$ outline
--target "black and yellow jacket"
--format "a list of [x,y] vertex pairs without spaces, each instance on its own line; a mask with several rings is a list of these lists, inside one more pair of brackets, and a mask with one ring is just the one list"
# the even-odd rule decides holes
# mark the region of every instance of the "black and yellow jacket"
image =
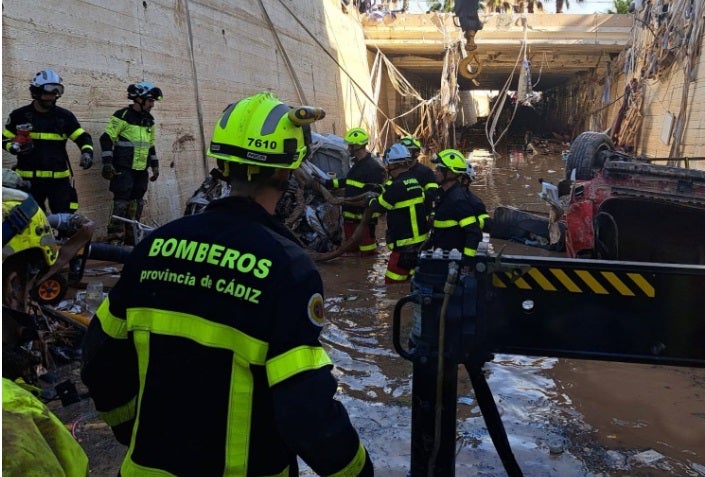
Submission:
[[294,241],[294,237],[259,205],[248,199],[230,197],[212,202],[204,213],[179,219],[152,232],[137,245],[125,264],[120,279],[93,318],[85,340],[82,376],[100,413],[120,441],[130,446],[121,469],[121,476],[298,476],[297,454],[320,475],[349,476],[372,476],[372,465],[343,405],[333,398],[338,386],[331,373],[332,363],[318,339],[324,319],[321,277],[311,259]]
[[38,112],[31,103],[11,112],[3,132],[3,146],[8,152],[16,135],[18,125],[28,123],[32,124],[31,138],[33,147],[29,152],[17,154],[16,172],[24,179],[57,179],[68,178],[71,174],[68,154],[66,148],[67,139],[72,139],[82,152],[93,152],[93,144],[91,136],[80,125],[74,114],[66,109],[56,106],[46,113]]
[[476,255],[478,245],[481,240],[484,226],[489,217],[485,206],[480,199],[459,184],[455,184],[446,191],[441,190],[434,211],[433,227],[429,241],[429,246],[433,248],[440,248],[446,250],[458,249],[462,254],[464,263],[473,263]]
[[[347,198],[357,196],[366,192],[378,192],[385,180],[385,169],[368,153],[364,158],[354,161],[346,177],[341,179],[332,179],[325,186],[335,188],[344,188],[344,196]],[[346,220],[359,221],[362,217],[365,207],[348,205],[347,204],[342,207],[343,216]]]
[[374,212],[387,212],[387,245],[390,250],[420,244],[426,240],[429,228],[427,217],[428,213],[426,208],[424,190],[410,170],[400,174],[395,178],[387,181],[381,194],[370,202],[370,206]]
[[416,162],[410,169],[410,171],[414,177],[416,177],[422,187],[423,187],[427,205],[431,205],[438,195],[439,185],[436,181],[434,173],[431,168],[420,162]]
[[124,169],[145,170],[149,167],[159,167],[155,146],[156,128],[154,117],[148,112],[139,112],[129,106],[115,112],[111,117],[104,132],[100,137],[102,164],[113,164],[116,169]]

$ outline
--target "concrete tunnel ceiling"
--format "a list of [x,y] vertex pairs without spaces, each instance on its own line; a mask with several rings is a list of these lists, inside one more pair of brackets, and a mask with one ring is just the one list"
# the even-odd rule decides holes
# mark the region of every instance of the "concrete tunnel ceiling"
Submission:
[[[501,89],[514,69],[524,40],[527,45],[527,57],[531,62],[532,82],[537,83],[535,90],[547,90],[566,83],[577,76],[594,73],[600,78],[604,77],[609,61],[620,53],[629,41],[633,21],[631,15],[591,14],[526,14],[526,31],[520,15],[492,14],[481,17],[484,25],[475,38],[478,48],[474,52],[483,67],[477,79],[479,87],[459,75],[460,89]],[[389,18],[387,23],[362,21],[367,48],[374,53],[378,49],[405,75],[418,77],[431,84],[439,84],[443,68],[446,47],[463,38],[461,29],[455,25],[452,14],[399,14],[393,19]],[[517,66],[510,89],[516,89],[520,70]]]

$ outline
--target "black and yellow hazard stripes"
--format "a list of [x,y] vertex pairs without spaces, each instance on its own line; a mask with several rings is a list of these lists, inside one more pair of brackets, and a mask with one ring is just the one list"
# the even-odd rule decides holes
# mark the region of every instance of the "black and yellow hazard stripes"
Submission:
[[581,293],[601,295],[615,295],[650,298],[656,297],[656,290],[652,282],[652,277],[641,273],[621,272],[606,270],[596,270],[543,267],[532,267],[522,274],[515,274],[509,271],[503,272],[495,272],[492,277],[492,282],[495,287],[502,288],[508,288],[512,287],[524,290],[541,290],[551,292],[560,292]]

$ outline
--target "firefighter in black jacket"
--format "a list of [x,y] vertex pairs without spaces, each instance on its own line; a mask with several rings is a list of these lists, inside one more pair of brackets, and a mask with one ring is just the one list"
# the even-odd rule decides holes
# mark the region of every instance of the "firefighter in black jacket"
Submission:
[[80,125],[74,114],[69,110],[56,106],[56,102],[64,92],[61,78],[55,71],[48,69],[40,71],[31,81],[29,89],[33,100],[30,104],[12,111],[3,131],[3,148],[17,157],[16,172],[24,179],[31,183],[31,194],[45,213],[47,200],[51,213],[72,213],[78,209],[78,200],[76,191],[72,183],[72,171],[66,148],[67,139],[74,141],[81,151],[80,166],[85,170],[93,165],[93,144],[91,136]]
[[427,238],[429,227],[425,202],[424,190],[410,169],[413,163],[410,151],[403,145],[398,143],[391,146],[385,155],[384,160],[391,178],[385,183],[383,191],[378,197],[370,201],[370,206],[373,211],[387,213],[387,246],[391,251],[385,274],[385,280],[386,284],[405,282],[409,279],[416,264],[420,246]]
[[125,264],[122,275],[91,321],[84,344],[82,376],[102,417],[111,426],[119,442],[129,446],[120,475],[237,476],[298,476],[297,455],[320,475],[373,476],[372,463],[342,404],[333,398],[338,385],[331,373],[332,362],[318,340],[324,321],[322,280],[314,264],[292,235],[273,215],[292,170],[298,167],[308,151],[310,136],[307,124],[323,116],[321,110],[304,107],[290,109],[270,93],[260,93],[229,105],[217,121],[208,152],[232,187],[232,196],[211,202],[203,213],[178,219],[155,230],[139,242]]
[[433,170],[418,160],[421,150],[421,144],[419,140],[412,136],[407,136],[398,141],[409,149],[413,161],[410,170],[424,189],[427,204],[430,210],[438,194],[439,185],[436,181],[435,174]]
[[439,192],[439,185],[436,180],[435,173],[431,168],[422,163],[418,159],[422,147],[419,140],[412,136],[405,136],[399,142],[408,148],[411,154],[412,160],[412,164],[409,171],[414,175],[424,189],[426,208],[428,212],[427,220],[432,220],[430,215],[432,211]]
[[[369,135],[364,129],[357,127],[349,129],[344,138],[352,157],[353,163],[345,178],[338,178],[325,181],[324,186],[328,188],[345,188],[344,193],[345,198],[355,197],[367,192],[380,192],[381,187],[385,180],[385,170],[372,156],[367,147],[369,140]],[[372,256],[376,254],[377,245],[375,232],[378,214],[372,218],[364,229],[358,248],[361,256]],[[346,238],[352,236],[362,218],[365,208],[360,206],[344,205],[342,209],[344,221],[344,233]]]
[[478,245],[482,238],[483,229],[489,231],[490,225],[490,220],[484,204],[479,198],[469,191],[469,184],[474,174],[472,169],[461,152],[454,149],[447,149],[440,152],[432,158],[432,163],[436,164],[435,171],[440,188],[440,194],[434,210],[433,225],[429,240],[427,245],[433,249],[440,248],[447,251],[455,248],[462,253],[461,263],[465,272],[473,271]]
[[[162,91],[149,82],[144,81],[139,83],[129,85],[127,89],[129,99],[133,100],[133,104],[117,111],[112,115],[100,139],[103,167],[102,174],[105,179],[110,180],[109,190],[113,193],[113,202],[112,215],[139,221],[144,207],[144,196],[147,190],[149,181],[155,181],[159,175],[159,164],[155,147],[156,130],[155,119],[150,113],[155,103],[163,98]],[[126,222],[111,217],[108,226],[108,239],[115,242],[130,242],[135,239],[126,235]],[[147,167],[152,169],[152,175],[148,178]]]

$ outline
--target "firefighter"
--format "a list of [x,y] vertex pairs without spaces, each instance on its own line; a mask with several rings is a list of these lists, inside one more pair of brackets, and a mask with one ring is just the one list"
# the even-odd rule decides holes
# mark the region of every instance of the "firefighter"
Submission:
[[454,149],[446,149],[433,156],[431,162],[436,164],[435,174],[440,187],[440,193],[434,211],[433,226],[427,245],[433,249],[440,248],[444,250],[458,249],[462,254],[461,264],[463,272],[468,273],[472,272],[479,243],[482,239],[483,228],[489,231],[490,220],[483,202],[469,190],[469,185],[472,180],[474,173],[461,152]]
[[46,212],[46,201],[52,213],[70,213],[78,210],[78,199],[76,190],[73,185],[71,164],[66,150],[66,143],[69,138],[79,147],[81,154],[79,166],[85,170],[93,165],[93,143],[90,134],[83,129],[72,112],[56,105],[57,100],[64,94],[64,88],[61,77],[53,70],[47,68],[37,73],[31,81],[29,86],[32,102],[11,112],[5,126],[3,133],[3,148],[17,157],[16,172],[31,184],[31,194],[42,209]]
[[398,143],[391,146],[385,154],[384,159],[390,177],[384,186],[383,192],[376,198],[371,200],[370,206],[373,211],[387,214],[387,231],[386,236],[387,246],[391,251],[385,274],[385,283],[390,284],[408,281],[416,264],[419,250],[422,244],[427,238],[429,227],[425,202],[424,190],[417,179],[411,171],[413,164],[411,153],[404,145]]
[[[367,148],[369,141],[369,135],[364,129],[356,127],[348,130],[344,138],[352,158],[352,165],[346,177],[326,180],[323,184],[326,188],[345,188],[344,193],[345,198],[355,197],[367,192],[379,192],[385,180],[385,170],[372,155]],[[371,218],[368,224],[364,227],[362,237],[358,247],[360,256],[375,256],[377,247],[376,234],[377,215]],[[365,207],[355,206],[345,204],[342,209],[344,221],[344,233],[346,238],[350,238],[361,221]]]
[[124,265],[121,277],[99,308],[86,334],[82,375],[97,408],[120,442],[129,446],[121,468],[121,475],[240,476],[298,476],[297,455],[319,475],[373,476],[372,462],[342,404],[333,398],[337,388],[330,359],[318,340],[324,321],[322,280],[315,265],[287,228],[274,217],[276,205],[288,185],[289,176],[307,154],[311,131],[304,120],[312,108],[291,109],[266,91],[229,105],[215,124],[208,155],[216,159],[220,173],[231,185],[231,196],[211,202],[201,214],[182,217],[155,230],[138,243]]
[[410,170],[424,189],[427,204],[429,211],[432,209],[434,201],[438,194],[438,185],[433,170],[418,160],[422,147],[419,140],[412,136],[406,136],[400,140],[400,143],[408,148],[411,154],[413,162]]
[[[134,103],[115,112],[109,120],[104,133],[100,137],[103,167],[101,176],[110,181],[109,189],[113,194],[113,204],[111,217],[108,226],[108,240],[114,243],[133,243],[135,238],[125,234],[132,228],[126,228],[126,222],[113,218],[112,215],[139,221],[144,207],[144,197],[150,181],[155,181],[159,176],[159,163],[155,148],[156,126],[151,111],[155,103],[163,98],[162,90],[151,83],[145,81],[135,84],[130,84],[127,89],[127,97]],[[151,168],[152,175],[148,176],[147,167]]]

